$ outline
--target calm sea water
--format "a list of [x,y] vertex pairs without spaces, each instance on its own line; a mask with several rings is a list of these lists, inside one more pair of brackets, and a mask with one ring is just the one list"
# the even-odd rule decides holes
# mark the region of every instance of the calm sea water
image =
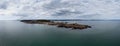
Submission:
[[79,30],[75,30],[63,28],[58,28],[54,26],[51,26],[39,24],[27,24],[17,21],[0,21],[0,46],[120,46],[120,21],[69,21],[67,22],[73,23],[77,23],[84,24],[92,26],[93,27],[89,29]]

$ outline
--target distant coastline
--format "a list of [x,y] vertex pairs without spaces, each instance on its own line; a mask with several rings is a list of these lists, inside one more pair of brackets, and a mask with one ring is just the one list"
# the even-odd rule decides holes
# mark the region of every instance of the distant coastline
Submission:
[[25,20],[45,20],[58,21],[120,21],[120,19],[22,19]]

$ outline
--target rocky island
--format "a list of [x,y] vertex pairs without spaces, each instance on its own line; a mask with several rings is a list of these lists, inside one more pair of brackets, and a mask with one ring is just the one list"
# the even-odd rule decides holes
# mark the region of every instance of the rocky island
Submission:
[[22,20],[20,21],[25,23],[32,24],[42,24],[53,25],[58,27],[65,28],[78,29],[84,29],[91,28],[91,26],[87,25],[85,25],[74,23],[61,22],[57,22],[50,20]]

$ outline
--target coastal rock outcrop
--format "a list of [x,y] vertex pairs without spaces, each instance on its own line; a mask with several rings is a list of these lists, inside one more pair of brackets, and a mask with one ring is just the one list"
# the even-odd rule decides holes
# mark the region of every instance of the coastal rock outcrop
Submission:
[[49,20],[22,20],[20,21],[25,23],[32,24],[41,24],[54,25],[58,27],[65,28],[78,29],[83,29],[92,28],[92,27],[88,25],[84,25],[75,23],[68,24],[67,22],[56,22]]

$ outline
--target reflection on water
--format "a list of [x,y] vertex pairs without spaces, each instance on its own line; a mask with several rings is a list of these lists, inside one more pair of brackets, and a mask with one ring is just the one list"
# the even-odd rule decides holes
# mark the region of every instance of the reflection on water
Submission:
[[82,24],[86,24],[92,26],[93,28],[82,30],[75,30],[63,28],[58,28],[54,26],[51,26],[39,24],[27,24],[17,21],[0,21],[0,46],[120,46],[120,35],[119,37],[120,33],[120,28],[118,27],[120,27],[119,23],[120,23],[119,21],[67,21],[69,22],[73,22],[71,23],[76,22]]

